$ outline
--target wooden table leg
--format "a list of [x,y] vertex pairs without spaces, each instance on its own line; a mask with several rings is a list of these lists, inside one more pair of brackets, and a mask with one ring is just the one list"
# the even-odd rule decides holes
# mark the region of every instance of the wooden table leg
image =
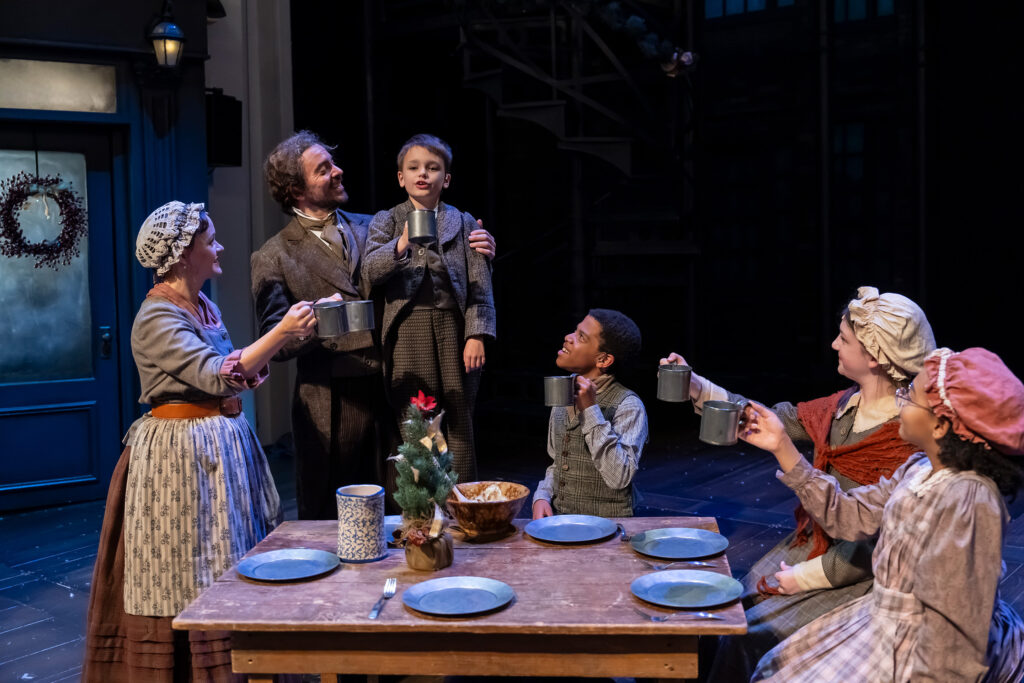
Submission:
[[249,683],[273,683],[274,676],[266,674],[249,674],[247,678]]

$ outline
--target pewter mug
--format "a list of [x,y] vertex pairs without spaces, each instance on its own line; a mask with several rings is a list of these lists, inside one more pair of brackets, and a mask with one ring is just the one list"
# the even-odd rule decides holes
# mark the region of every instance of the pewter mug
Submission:
[[743,408],[743,404],[727,401],[707,401],[703,404],[699,440],[709,444],[723,446],[728,446],[737,444],[740,419]]
[[342,319],[345,333],[373,330],[375,326],[373,301],[369,300],[362,300],[358,301],[344,301]]
[[316,322],[316,334],[322,338],[330,338],[342,335],[345,331],[342,306],[344,302],[337,300],[329,300],[316,303],[312,306]]
[[436,225],[436,217],[433,210],[413,210],[408,215],[408,237],[410,242],[421,245],[430,243],[436,241],[437,236]]
[[551,407],[569,406],[574,404],[576,383],[576,374],[564,376],[548,376],[544,378],[544,393],[545,405]]
[[674,364],[663,364],[659,366],[658,375],[657,399],[668,402],[684,402],[689,400],[691,370],[689,366]]

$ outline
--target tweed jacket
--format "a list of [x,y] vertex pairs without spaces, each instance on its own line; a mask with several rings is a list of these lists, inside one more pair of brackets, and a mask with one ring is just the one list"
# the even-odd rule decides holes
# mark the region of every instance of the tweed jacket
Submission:
[[[370,295],[370,284],[363,278],[357,287],[340,264],[340,260],[325,243],[300,224],[297,218],[293,219],[251,256],[251,283],[261,335],[266,333],[283,318],[291,305],[301,300],[312,301],[339,293],[346,299],[367,299]],[[333,376],[373,374],[379,370],[374,336],[367,332],[326,339],[313,336],[305,340],[291,339],[273,359],[282,362],[296,356],[299,381],[321,381]],[[351,252],[358,268],[365,249],[369,215],[339,212],[355,237]],[[354,351],[349,360],[343,357]]]
[[[426,252],[413,244],[407,259],[396,259],[395,248],[403,231],[407,216],[414,208],[410,199],[390,210],[378,212],[370,224],[362,266],[363,283],[384,289],[385,303],[381,335],[385,345],[395,323],[406,310],[412,307],[427,268]],[[475,336],[496,337],[495,314],[491,281],[491,264],[487,258],[469,247],[468,234],[478,226],[473,216],[441,202],[437,219],[439,251],[448,272],[454,296],[464,319],[464,338]]]

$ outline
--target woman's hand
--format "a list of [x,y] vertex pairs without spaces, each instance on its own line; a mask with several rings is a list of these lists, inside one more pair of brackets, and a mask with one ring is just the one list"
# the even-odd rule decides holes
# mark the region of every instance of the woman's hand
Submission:
[[784,562],[780,563],[781,570],[774,575],[778,583],[778,588],[781,594],[788,595],[792,595],[801,591],[801,590],[795,578],[795,574],[792,567]]
[[466,342],[464,350],[464,363],[467,373],[481,369],[485,363],[485,349],[483,340],[479,337],[473,337],[469,338]]
[[786,432],[783,424],[780,419],[773,411],[758,403],[751,401],[744,407],[740,420],[739,433],[740,438],[754,446],[771,452],[776,458],[782,471],[788,473],[803,457],[797,449]]
[[775,453],[788,437],[781,421],[775,413],[764,406],[751,400],[743,409],[741,415],[739,436],[750,444],[762,449]]
[[408,232],[409,230],[408,221],[406,221],[402,234],[400,237],[396,246],[396,258],[403,258],[409,247],[410,243]]
[[299,301],[291,307],[278,325],[281,332],[288,337],[307,337],[312,335],[315,329],[315,318],[313,312],[311,303],[307,301]]
[[[703,389],[701,379],[696,373],[691,373],[690,380],[690,399],[696,402],[699,398]],[[672,352],[665,358],[660,358],[659,365],[680,365],[689,366],[689,363],[679,354]]]
[[680,355],[676,353],[672,352],[668,356],[667,358],[661,358],[658,365],[664,365],[673,364],[684,365],[688,366],[689,365],[684,358]]
[[336,291],[335,293],[328,297],[321,298],[313,303],[318,304],[323,302],[334,301],[342,301],[343,299],[342,295]]

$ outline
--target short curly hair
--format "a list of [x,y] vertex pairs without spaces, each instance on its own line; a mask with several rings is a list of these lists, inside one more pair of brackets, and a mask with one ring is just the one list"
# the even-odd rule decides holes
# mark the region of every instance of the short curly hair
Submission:
[[314,133],[307,130],[302,130],[279,143],[270,153],[264,163],[264,174],[271,194],[281,207],[284,213],[291,214],[295,203],[295,193],[305,190],[305,181],[301,159],[304,152],[314,145],[320,145],[329,151],[335,148],[327,145]]
[[404,158],[413,147],[419,146],[440,157],[444,162],[444,169],[445,173],[450,172],[452,161],[452,151],[450,146],[443,140],[436,136],[428,134],[416,134],[404,143],[397,156],[397,167],[400,172],[403,168]]
[[[995,483],[1001,494],[1014,500],[1018,491],[1024,483],[1024,470],[1020,464],[984,444],[977,443],[961,438],[950,426],[944,436],[936,439],[939,446],[938,459],[944,465],[956,471],[974,471],[978,474],[989,478]],[[946,418],[939,418],[947,422]]]
[[600,351],[611,354],[614,358],[614,363],[621,364],[636,356],[640,352],[642,338],[640,330],[633,320],[619,311],[596,308],[589,311],[588,315],[596,320],[601,326],[600,342],[598,347]]

